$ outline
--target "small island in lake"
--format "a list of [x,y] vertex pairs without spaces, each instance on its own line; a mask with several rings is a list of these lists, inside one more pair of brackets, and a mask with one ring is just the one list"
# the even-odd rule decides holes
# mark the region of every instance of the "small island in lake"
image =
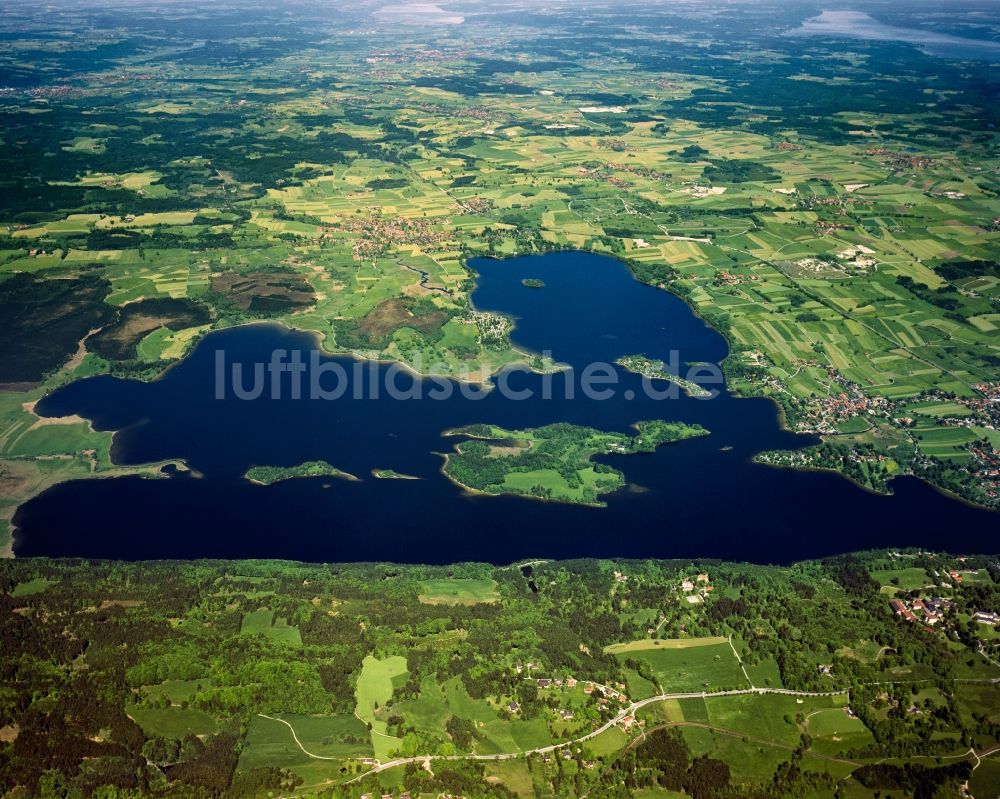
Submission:
[[373,469],[371,473],[375,478],[380,479],[409,480],[418,480],[422,478],[416,476],[404,474],[391,469]]
[[314,477],[331,477],[353,481],[360,479],[351,474],[339,469],[324,461],[309,461],[298,465],[289,467],[265,466],[257,466],[249,468],[243,477],[256,484],[267,486],[279,482],[292,479]]
[[454,452],[448,455],[443,470],[446,476],[467,489],[488,494],[511,494],[569,503],[603,507],[600,496],[625,486],[625,475],[608,465],[591,461],[596,455],[649,453],[661,444],[707,435],[708,431],[699,425],[654,420],[635,423],[636,434],[611,433],[565,423],[558,423],[539,428],[509,431],[495,426],[482,424],[449,431],[446,435],[465,436],[471,439],[457,445]]
[[520,282],[525,286],[531,288],[542,288],[546,285],[542,280],[535,278],[525,278]]
[[673,374],[667,370],[663,361],[649,358],[642,355],[632,355],[619,358],[614,363],[630,371],[651,379],[665,380],[674,383],[684,391],[688,396],[700,398],[712,396],[711,392],[694,382]]

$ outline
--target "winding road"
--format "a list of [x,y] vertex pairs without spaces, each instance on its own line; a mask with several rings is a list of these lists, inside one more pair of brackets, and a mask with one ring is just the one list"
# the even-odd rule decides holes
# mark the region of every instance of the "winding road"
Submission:
[[[533,749],[502,753],[483,754],[423,755],[394,759],[376,764],[373,768],[350,780],[346,784],[360,780],[367,776],[411,763],[422,764],[432,761],[479,760],[483,761],[516,759],[528,755],[549,753],[593,739],[617,725],[643,707],[663,701],[685,699],[702,699],[731,696],[772,694],[802,697],[827,697],[847,695],[847,690],[819,692],[796,691],[788,689],[752,687],[753,688],[708,692],[681,692],[660,694],[630,703],[604,724],[588,733],[573,739]],[[298,738],[292,725],[282,719],[258,713],[260,717],[283,723],[291,729],[295,742],[302,752],[309,757],[322,760],[339,760],[344,758],[318,755],[308,751]]]

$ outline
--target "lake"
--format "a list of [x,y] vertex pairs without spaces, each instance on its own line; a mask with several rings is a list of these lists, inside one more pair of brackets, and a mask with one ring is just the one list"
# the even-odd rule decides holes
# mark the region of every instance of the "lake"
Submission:
[[[313,336],[266,324],[229,329],[207,335],[186,359],[149,384],[103,376],[72,382],[37,405],[43,415],[81,414],[99,429],[116,430],[113,459],[125,465],[182,457],[201,477],[179,474],[160,480],[125,478],[62,483],[22,506],[16,517],[16,554],[124,558],[272,557],[316,561],[384,560],[438,563],[472,560],[505,563],[529,556],[564,558],[589,556],[670,557],[707,556],[763,562],[783,562],[864,548],[901,545],[981,551],[993,545],[984,532],[997,529],[998,515],[964,505],[909,477],[893,481],[894,497],[875,496],[831,473],[783,471],[751,463],[752,455],[768,448],[805,446],[815,440],[781,430],[775,405],[764,399],[737,399],[724,392],[712,400],[648,397],[640,377],[619,369],[612,398],[565,397],[566,381],[576,381],[588,363],[639,353],[666,360],[676,351],[680,363],[721,361],[727,343],[675,296],[637,282],[619,261],[587,253],[559,253],[498,261],[478,258],[469,264],[479,274],[473,301],[479,309],[507,312],[518,320],[512,339],[525,349],[547,351],[574,371],[547,376],[521,371],[508,375],[512,388],[532,390],[531,399],[515,400],[494,391],[473,399],[454,391],[449,399],[353,398],[353,390],[334,400],[262,396],[256,400],[216,399],[215,363],[220,356],[230,363],[267,363],[276,349],[299,354],[305,363],[316,346]],[[607,508],[586,508],[511,497],[467,496],[440,473],[443,456],[457,439],[442,437],[445,430],[479,421],[516,429],[563,421],[626,432],[635,421],[652,418],[675,419],[704,425],[712,435],[662,447],[653,454],[602,458],[625,473],[631,487],[607,496]],[[252,465],[292,465],[319,458],[361,478],[358,482],[324,478],[291,480],[264,488],[241,477]],[[371,469],[392,469],[420,480],[378,480]],[[352,380],[356,361],[324,356],[320,365],[339,365]],[[423,385],[412,374],[396,374],[395,386],[403,391]],[[392,365],[370,363],[364,373],[382,376]],[[543,280],[544,289],[521,285],[527,277]],[[548,380],[552,399],[541,396]]]
[[1000,60],[1000,42],[983,39],[973,39],[926,29],[894,26],[883,23],[860,11],[842,10],[823,10],[819,16],[805,20],[799,28],[788,32],[789,36],[813,36],[833,38],[846,38],[882,41],[900,41],[916,45],[929,54],[946,58],[988,60]]

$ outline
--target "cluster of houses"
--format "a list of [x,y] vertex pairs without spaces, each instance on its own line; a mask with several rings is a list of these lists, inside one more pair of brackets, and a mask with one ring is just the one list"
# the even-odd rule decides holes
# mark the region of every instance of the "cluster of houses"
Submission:
[[[347,219],[344,223],[344,229],[358,235],[352,246],[354,260],[368,260],[381,255],[391,246],[399,244],[414,244],[422,246],[440,245],[449,240],[449,233],[434,231],[429,220],[396,216],[383,216],[378,213],[372,213],[364,217]],[[339,232],[337,228],[325,225],[320,231],[324,237],[335,235]]]
[[896,598],[890,600],[890,606],[895,614],[910,622],[921,621],[928,625],[933,625],[939,622],[948,608],[954,607],[956,603],[952,600],[939,597],[915,599],[908,604],[903,600]]
[[922,169],[931,166],[934,160],[928,157],[895,151],[882,147],[867,149],[865,155],[877,157],[889,166],[895,169]]
[[[945,610],[956,606],[954,600],[938,597],[911,600],[909,604],[898,598],[890,599],[890,606],[895,614],[910,622],[922,622],[927,625],[933,625],[942,620]],[[1000,623],[1000,614],[992,612],[978,611],[973,614],[973,618],[979,623],[993,625]],[[953,579],[961,580],[961,574],[949,572]]]
[[[361,795],[360,799],[397,799],[396,795],[391,793],[380,794],[382,795],[366,793]],[[440,794],[438,799],[464,799],[462,795]],[[399,793],[398,799],[412,799],[412,795],[408,792]]]
[[694,604],[702,601],[715,588],[711,585],[708,573],[701,573],[696,576],[694,580],[686,578],[681,581],[680,587],[686,598],[689,603]]
[[[602,709],[606,708],[609,702],[617,702],[622,705],[628,704],[629,700],[624,691],[608,686],[587,681],[583,688],[583,692],[588,696],[596,693],[603,698],[599,704]],[[558,688],[574,689],[580,682],[571,676],[566,678],[537,678],[536,683],[538,687],[543,689]],[[565,721],[573,718],[572,712],[563,710],[560,714]]]
[[576,687],[578,681],[571,677],[566,678],[537,678],[537,684],[539,688],[563,688],[563,687],[571,689]]

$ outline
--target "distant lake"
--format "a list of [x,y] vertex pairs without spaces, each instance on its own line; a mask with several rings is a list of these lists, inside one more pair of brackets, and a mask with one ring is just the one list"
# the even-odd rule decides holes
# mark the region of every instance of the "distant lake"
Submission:
[[[780,470],[750,463],[753,455],[768,448],[805,446],[815,439],[781,431],[775,405],[764,399],[651,399],[642,390],[640,377],[620,369],[613,399],[564,398],[565,373],[548,378],[524,371],[508,375],[512,387],[534,389],[535,398],[516,402],[495,391],[479,399],[351,399],[352,391],[337,400],[215,398],[214,367],[219,351],[231,362],[266,362],[276,348],[300,352],[307,363],[314,337],[264,323],[207,335],[188,357],[151,384],[100,376],[70,383],[36,406],[43,415],[81,414],[100,429],[116,430],[113,459],[125,465],[182,457],[202,478],[179,474],[163,480],[128,478],[69,482],[55,487],[21,507],[16,519],[16,554],[126,558],[269,557],[321,561],[393,560],[406,562],[511,561],[528,556],[565,558],[587,556],[675,557],[708,556],[763,562],[782,562],[878,546],[921,546],[962,550],[989,550],[1000,516],[948,499],[914,478],[896,479],[892,498],[872,495],[834,474]],[[550,350],[554,358],[578,371],[591,362],[639,353],[664,360],[676,349],[682,362],[719,362],[727,352],[726,342],[677,297],[637,282],[619,261],[590,254],[564,253],[512,259],[471,261],[479,280],[472,299],[478,308],[507,312],[517,319],[514,342],[533,351]],[[561,421],[626,432],[634,422],[652,417],[702,423],[712,435],[662,447],[655,454],[603,458],[626,475],[631,487],[607,496],[608,508],[594,509],[506,497],[469,497],[440,474],[443,453],[456,441],[441,435],[447,429],[480,421],[518,429]],[[319,458],[361,478],[358,482],[322,478],[293,480],[265,487],[241,479],[252,465],[288,466]],[[388,469],[422,478],[410,481],[374,479],[371,469]],[[324,358],[350,372],[356,362],[346,358]],[[411,389],[420,379],[404,374],[396,386]],[[553,400],[539,396],[545,379],[551,380]],[[522,279],[543,280],[544,288],[524,287]],[[390,366],[369,364],[379,375]]]
[[930,54],[947,58],[994,60],[1000,58],[1000,42],[967,38],[925,29],[897,27],[882,23],[863,12],[850,10],[824,10],[819,16],[805,20],[799,28],[788,32],[788,36],[819,36],[833,38],[848,37],[868,40],[901,41],[917,45]]

